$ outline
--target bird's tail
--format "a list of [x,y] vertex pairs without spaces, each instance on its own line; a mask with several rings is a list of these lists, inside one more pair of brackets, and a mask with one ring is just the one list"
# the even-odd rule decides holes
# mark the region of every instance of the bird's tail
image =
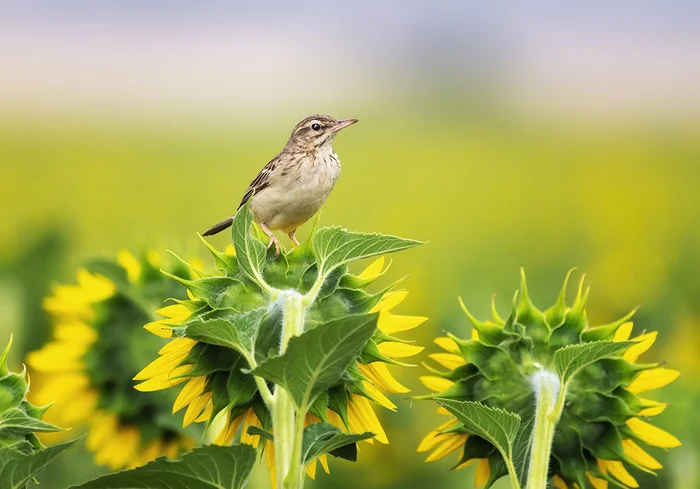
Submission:
[[233,222],[235,216],[231,216],[227,218],[216,224],[209,229],[203,233],[203,236],[209,236],[217,234],[222,231],[231,226]]

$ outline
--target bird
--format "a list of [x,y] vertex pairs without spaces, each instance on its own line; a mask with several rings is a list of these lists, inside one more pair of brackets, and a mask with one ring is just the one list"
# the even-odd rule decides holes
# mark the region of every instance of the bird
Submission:
[[341,164],[331,145],[339,131],[356,123],[357,119],[338,120],[328,115],[312,115],[300,121],[294,128],[283,150],[265,166],[252,181],[244,194],[236,213],[219,222],[203,233],[204,237],[214,235],[231,226],[239,210],[248,203],[254,219],[269,238],[267,250],[274,245],[276,256],[280,255],[280,243],[273,231],[280,230],[286,233],[295,246],[301,246],[295,234],[296,230],[318,212],[329,196],[341,172]]

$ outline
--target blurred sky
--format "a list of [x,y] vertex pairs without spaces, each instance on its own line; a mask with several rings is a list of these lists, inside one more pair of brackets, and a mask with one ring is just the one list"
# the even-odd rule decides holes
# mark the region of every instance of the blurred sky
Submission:
[[700,2],[689,0],[555,3],[551,2],[425,2],[407,1],[303,2],[151,1],[4,0],[0,5],[0,103],[5,110],[44,114],[68,108],[75,112],[104,112],[167,117],[179,112],[263,117],[306,107],[310,101],[319,106],[339,106],[338,93],[344,105],[406,97],[423,98],[437,92],[455,97],[481,96],[485,91],[511,111],[522,109],[537,113],[623,118],[646,116],[676,118],[700,113],[700,28]]

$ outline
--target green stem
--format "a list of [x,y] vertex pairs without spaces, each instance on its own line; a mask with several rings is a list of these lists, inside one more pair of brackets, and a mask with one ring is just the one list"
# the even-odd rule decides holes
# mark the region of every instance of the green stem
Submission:
[[[302,489],[304,480],[301,456],[305,413],[297,409],[291,396],[285,389],[276,385],[272,405],[272,415],[274,442],[277,489]],[[282,354],[286,351],[290,338],[303,334],[305,309],[302,296],[294,290],[280,292],[278,300],[282,302],[283,314],[283,325],[281,343],[279,353]]]
[[541,371],[534,375],[532,381],[536,391],[537,404],[535,415],[535,423],[529,461],[529,468],[526,489],[546,489],[547,485],[552,445],[556,426],[562,413],[566,391],[566,386],[562,386],[558,376],[552,372]]

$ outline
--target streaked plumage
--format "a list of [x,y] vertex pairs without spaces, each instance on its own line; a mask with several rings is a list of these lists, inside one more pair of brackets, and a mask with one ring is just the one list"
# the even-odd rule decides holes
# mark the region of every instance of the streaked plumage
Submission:
[[[270,238],[269,246],[275,245],[277,254],[279,254],[279,244],[272,230],[283,230],[295,244],[299,244],[294,234],[297,228],[311,218],[323,205],[333,188],[340,174],[341,166],[338,157],[332,149],[332,142],[338,131],[358,121],[354,119],[339,121],[329,116],[314,115],[304,119],[296,125],[283,151],[267,164],[250,184],[241,201],[239,209],[250,200],[250,207],[256,221]],[[234,214],[206,231],[205,236],[216,234],[230,226],[233,221]]]

